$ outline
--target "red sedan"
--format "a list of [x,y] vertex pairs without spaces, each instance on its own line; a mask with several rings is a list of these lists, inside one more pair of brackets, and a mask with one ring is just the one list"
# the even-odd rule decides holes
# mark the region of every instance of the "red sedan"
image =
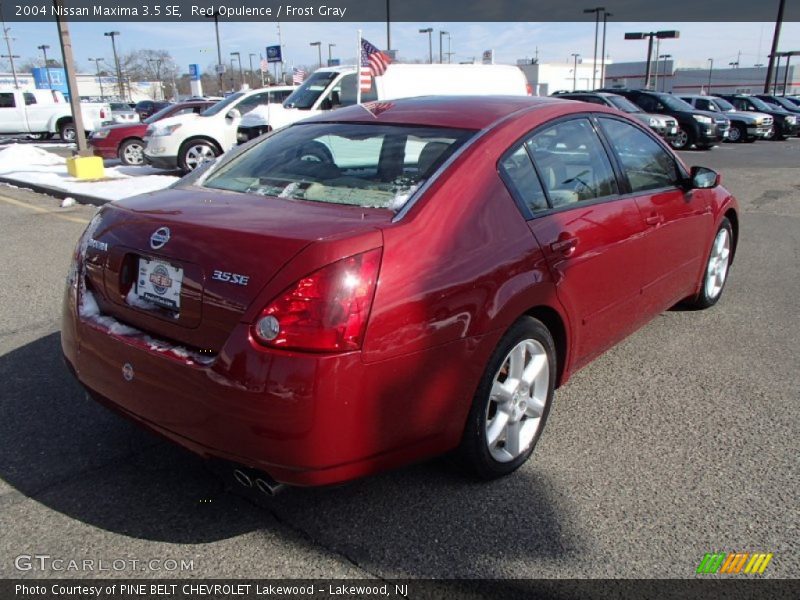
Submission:
[[426,97],[345,108],[286,127],[237,149],[203,172],[192,173],[172,189],[111,203],[101,209],[78,242],[65,296],[61,339],[66,361],[92,397],[200,455],[228,460],[240,483],[271,491],[279,483],[314,485],[338,483],[453,450],[478,477],[491,478],[510,473],[528,459],[544,426],[555,392],[579,368],[680,300],[701,309],[715,304],[721,296],[735,252],[739,226],[737,202],[710,169],[686,167],[668,146],[640,123],[611,108],[548,98],[512,97]]
[[107,126],[93,132],[88,141],[95,155],[107,159],[119,158],[123,164],[134,166],[143,164],[143,151],[144,145],[143,138],[148,125],[162,119],[189,113],[194,113],[198,114],[214,104],[214,102],[204,101],[192,101],[169,105],[141,122],[133,124],[123,124]]

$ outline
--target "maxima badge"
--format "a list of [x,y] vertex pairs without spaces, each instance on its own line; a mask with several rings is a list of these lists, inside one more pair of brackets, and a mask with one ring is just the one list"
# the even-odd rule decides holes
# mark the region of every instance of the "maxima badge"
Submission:
[[170,237],[170,231],[168,227],[161,227],[152,234],[150,238],[150,245],[152,249],[159,249],[163,247],[169,241]]

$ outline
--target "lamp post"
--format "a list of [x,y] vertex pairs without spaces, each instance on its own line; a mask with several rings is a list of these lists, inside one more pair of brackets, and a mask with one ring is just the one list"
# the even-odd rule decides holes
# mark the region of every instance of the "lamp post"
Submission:
[[661,91],[665,91],[666,72],[667,64],[667,60],[672,58],[672,54],[661,54],[658,58],[663,60],[662,80]]
[[432,64],[432,36],[433,28],[429,27],[430,28],[419,29],[419,33],[427,33],[429,38],[429,63]]
[[95,63],[98,81],[100,88],[101,97],[101,101],[105,101],[101,73],[99,63],[105,60],[102,58],[89,58],[88,60]]
[[572,56],[574,61],[573,74],[573,92],[576,91],[577,71],[577,62],[580,55],[579,53],[574,53],[570,55]]
[[604,12],[603,17],[603,27],[602,40],[601,61],[600,86],[601,88],[605,87],[605,77],[606,55],[606,32],[608,16],[609,17],[613,16],[612,13]]
[[708,94],[712,96],[712,80],[713,62],[714,64],[713,58],[708,58],[709,65],[708,76]]
[[772,79],[774,60],[777,54],[780,34],[782,25],[785,5],[785,0],[780,0],[774,31],[772,44],[767,71],[763,93],[768,94],[769,92]]
[[46,72],[48,82],[48,86],[52,91],[52,82],[48,64],[47,51],[50,47],[49,45],[43,45],[37,46],[37,49],[42,50],[44,57],[44,64]]
[[788,51],[783,54],[786,56],[786,62],[784,74],[783,96],[785,97],[789,92],[787,87],[788,83],[789,63],[792,56],[800,55],[800,51]]
[[122,77],[120,65],[116,49],[115,40],[116,36],[120,35],[120,32],[116,31],[109,32],[105,32],[104,36],[111,38],[112,44],[112,49],[116,67],[118,87],[118,93],[121,100],[124,99],[124,93]]
[[231,72],[230,75],[230,79],[231,93],[235,93],[235,63],[233,58],[231,58],[230,61],[230,68]]
[[249,75],[250,83],[251,87],[255,88],[254,74],[253,65],[253,57],[258,56],[254,53],[249,53]]
[[450,34],[446,31],[440,30],[439,33],[439,63],[443,65],[443,36],[448,35]]
[[673,39],[679,37],[679,31],[673,30],[667,30],[669,31],[646,32],[633,32],[625,33],[624,39],[629,40],[641,40],[647,38],[648,40],[648,46],[646,66],[645,81],[644,87],[649,89],[650,85],[651,63],[654,38],[661,39]]
[[605,11],[605,7],[595,7],[597,8],[584,9],[582,13],[586,14],[595,13],[595,26],[594,49],[592,80],[592,89],[595,88],[596,79],[595,72],[596,74],[597,57],[598,35],[600,13]]
[[230,55],[236,57],[238,61],[239,72],[240,78],[240,86],[243,87],[244,85],[243,71],[242,69],[241,56],[240,52],[236,51],[237,52],[231,52]]
[[311,47],[316,46],[318,49],[318,58],[319,68],[323,67],[322,66],[321,51],[321,41],[317,41],[309,44]]
[[329,43],[328,46],[328,65],[331,66],[332,58],[332,47],[334,47],[337,45],[334,43]]

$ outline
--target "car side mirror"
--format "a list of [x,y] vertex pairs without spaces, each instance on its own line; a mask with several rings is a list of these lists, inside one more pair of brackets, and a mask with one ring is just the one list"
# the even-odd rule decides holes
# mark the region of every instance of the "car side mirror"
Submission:
[[705,167],[693,166],[690,173],[691,189],[708,189],[716,187],[720,184],[721,180],[720,174],[713,170]]
[[235,120],[240,118],[241,114],[239,110],[235,108],[231,108],[226,115],[226,119],[231,120]]

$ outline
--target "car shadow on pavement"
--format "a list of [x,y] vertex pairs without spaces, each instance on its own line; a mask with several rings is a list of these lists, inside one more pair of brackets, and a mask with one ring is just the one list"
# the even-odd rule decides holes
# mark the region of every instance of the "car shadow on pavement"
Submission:
[[456,577],[463,576],[514,577],[514,564],[534,557],[553,558],[577,551],[574,538],[562,529],[554,505],[569,506],[566,494],[554,489],[547,477],[537,473],[534,460],[509,478],[481,484],[462,476],[446,459],[438,459],[341,486],[311,489],[289,489],[276,497],[255,500],[251,492],[232,493],[203,460],[143,430],[85,397],[81,387],[62,364],[59,333],[54,333],[0,356],[0,478],[15,490],[7,491],[0,481],[0,505],[4,511],[29,498],[68,517],[117,534],[150,541],[192,544],[213,542],[268,528],[274,534],[283,532],[339,554],[368,572],[389,575]]

